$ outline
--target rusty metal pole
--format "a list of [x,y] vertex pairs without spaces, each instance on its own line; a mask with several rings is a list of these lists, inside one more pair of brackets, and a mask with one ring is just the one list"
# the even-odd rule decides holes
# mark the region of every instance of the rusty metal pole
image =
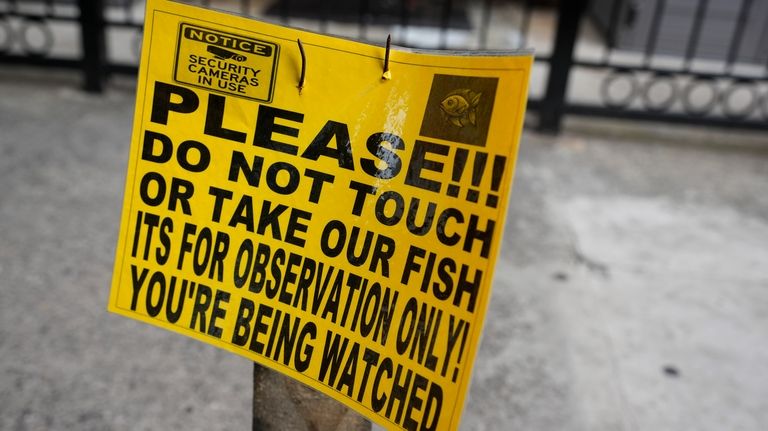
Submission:
[[253,416],[252,431],[370,431],[372,427],[369,421],[337,401],[282,374],[254,363],[253,384]]

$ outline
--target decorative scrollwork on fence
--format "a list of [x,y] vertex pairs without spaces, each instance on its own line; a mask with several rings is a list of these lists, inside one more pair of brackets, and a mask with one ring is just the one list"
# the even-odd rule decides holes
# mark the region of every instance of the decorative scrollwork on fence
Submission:
[[0,16],[0,54],[5,54],[9,52],[14,42],[14,33],[12,28],[6,16]]
[[0,54],[10,54],[17,46],[21,53],[30,57],[46,57],[51,53],[55,40],[53,32],[48,21],[42,17],[22,17],[12,23],[7,15],[0,16]]
[[643,110],[655,113],[672,113],[676,112],[699,117],[717,114],[728,119],[741,121],[756,117],[768,121],[768,91],[760,89],[766,81],[758,79],[740,79],[724,77],[715,78],[688,74],[654,73],[633,71],[626,69],[614,69],[601,82],[600,95],[603,105],[609,108],[628,110]]
[[[690,115],[699,116],[704,116],[710,113],[718,102],[718,90],[716,81],[712,79],[693,78],[684,86],[681,98],[684,111]],[[697,94],[701,100],[694,102]]]
[[[722,110],[725,116],[732,119],[741,119],[746,118],[756,111],[760,97],[757,86],[754,82],[739,80],[723,90],[720,94],[720,102]],[[739,97],[740,94],[747,98],[748,103],[742,103],[742,108],[735,105],[734,99]]]
[[49,54],[54,44],[54,36],[48,21],[42,18],[33,17],[35,18],[26,18],[22,20],[20,26],[17,31],[19,44],[25,54],[34,57],[44,57]]
[[633,100],[637,98],[639,86],[638,80],[633,72],[621,70],[617,70],[605,78],[602,83],[600,91],[601,99],[606,106],[611,108],[622,109],[629,107]]

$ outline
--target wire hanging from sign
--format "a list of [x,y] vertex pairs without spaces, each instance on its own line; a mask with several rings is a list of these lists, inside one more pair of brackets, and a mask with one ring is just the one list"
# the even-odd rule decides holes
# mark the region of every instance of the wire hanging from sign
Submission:
[[306,57],[304,49],[301,40],[297,38],[297,41],[300,53],[301,59],[301,67],[298,86],[299,93],[300,95],[305,83],[306,67]]
[[385,52],[384,64],[382,78],[384,80],[390,80],[392,77],[391,72],[389,68],[389,64],[391,45],[391,33],[387,38]]

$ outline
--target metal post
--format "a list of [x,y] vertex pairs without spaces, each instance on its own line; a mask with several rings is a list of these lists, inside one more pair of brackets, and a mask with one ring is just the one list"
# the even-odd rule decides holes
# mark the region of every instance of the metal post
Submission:
[[566,101],[566,92],[571,69],[574,61],[574,48],[579,29],[581,18],[585,9],[586,0],[560,0],[558,10],[558,21],[553,52],[550,59],[546,93],[540,106],[538,130],[546,132],[556,133],[559,131]]
[[82,66],[84,77],[84,89],[88,92],[99,93],[103,91],[106,74],[107,59],[106,54],[106,37],[104,17],[104,0],[78,0],[80,15],[79,19],[81,32]]
[[371,431],[371,425],[369,421],[335,400],[320,393],[292,379],[277,372],[254,363],[253,388],[253,416],[252,431],[311,431],[315,430],[332,431]]

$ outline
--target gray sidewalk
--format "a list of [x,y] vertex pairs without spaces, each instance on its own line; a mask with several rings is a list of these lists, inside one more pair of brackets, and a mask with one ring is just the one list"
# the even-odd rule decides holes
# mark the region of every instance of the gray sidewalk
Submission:
[[[768,141],[767,135],[575,119],[559,137],[525,133],[485,332],[462,425],[464,430],[569,430],[600,431],[764,430],[768,425]],[[251,365],[247,360],[181,336],[107,313],[106,309],[129,144],[134,89],[129,81],[114,82],[104,96],[89,96],[78,91],[79,75],[43,73],[37,70],[6,68],[0,71],[0,430],[93,430],[250,429]]]

